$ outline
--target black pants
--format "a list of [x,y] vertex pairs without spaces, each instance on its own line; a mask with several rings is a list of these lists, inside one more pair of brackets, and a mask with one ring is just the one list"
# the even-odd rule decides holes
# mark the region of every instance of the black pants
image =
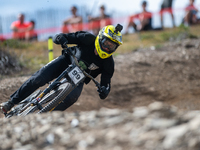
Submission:
[[[19,103],[21,101],[27,97],[36,90],[40,87],[51,81],[57,77],[69,66],[70,62],[64,55],[62,55],[60,56],[49,63],[43,67],[38,71],[31,76],[28,80],[24,82],[20,88],[14,93],[10,97],[12,102],[15,104]],[[82,91],[83,85],[83,83],[82,83],[77,87],[67,96],[65,100],[56,107],[55,110],[65,110],[76,102]]]

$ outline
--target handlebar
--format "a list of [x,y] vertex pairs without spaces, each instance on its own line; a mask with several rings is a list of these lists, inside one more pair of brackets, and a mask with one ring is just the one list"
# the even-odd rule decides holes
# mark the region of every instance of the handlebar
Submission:
[[66,50],[68,54],[72,56],[76,65],[79,67],[85,76],[90,78],[95,84],[98,89],[101,89],[100,83],[97,81],[89,74],[81,67],[77,59],[74,54],[73,54],[69,48],[64,48],[64,50]]

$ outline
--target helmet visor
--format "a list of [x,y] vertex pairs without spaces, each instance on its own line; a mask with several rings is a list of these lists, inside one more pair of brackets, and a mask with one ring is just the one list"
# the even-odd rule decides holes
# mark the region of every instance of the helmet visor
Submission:
[[104,37],[101,42],[103,51],[110,54],[111,53],[112,53],[117,49],[118,45],[118,44],[105,37]]

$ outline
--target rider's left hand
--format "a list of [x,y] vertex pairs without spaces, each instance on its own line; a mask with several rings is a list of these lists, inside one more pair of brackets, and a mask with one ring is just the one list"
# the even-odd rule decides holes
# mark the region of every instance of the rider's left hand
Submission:
[[99,92],[99,96],[101,99],[105,99],[108,95],[110,90],[109,91],[109,87],[102,86],[101,88],[97,90]]

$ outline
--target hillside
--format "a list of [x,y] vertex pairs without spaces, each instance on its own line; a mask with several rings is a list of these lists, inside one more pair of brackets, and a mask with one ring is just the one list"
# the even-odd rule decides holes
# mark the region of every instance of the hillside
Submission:
[[[114,149],[118,150],[131,149],[162,150],[166,149],[195,150],[199,149],[200,106],[200,39],[185,39],[180,41],[174,41],[166,43],[162,46],[157,47],[153,46],[138,49],[123,54],[119,54],[114,57],[116,63],[115,68],[115,73],[112,80],[112,85],[111,92],[106,100],[100,100],[93,83],[86,85],[79,100],[70,108],[64,112],[55,112],[51,114],[35,115],[30,115],[24,118],[18,117],[7,119],[1,119],[0,139],[1,139],[0,149],[15,149],[19,148],[24,149],[78,149],[82,150],[99,149]],[[29,76],[19,76],[15,77],[3,78],[0,82],[0,103],[9,99],[9,95],[13,93]]]

